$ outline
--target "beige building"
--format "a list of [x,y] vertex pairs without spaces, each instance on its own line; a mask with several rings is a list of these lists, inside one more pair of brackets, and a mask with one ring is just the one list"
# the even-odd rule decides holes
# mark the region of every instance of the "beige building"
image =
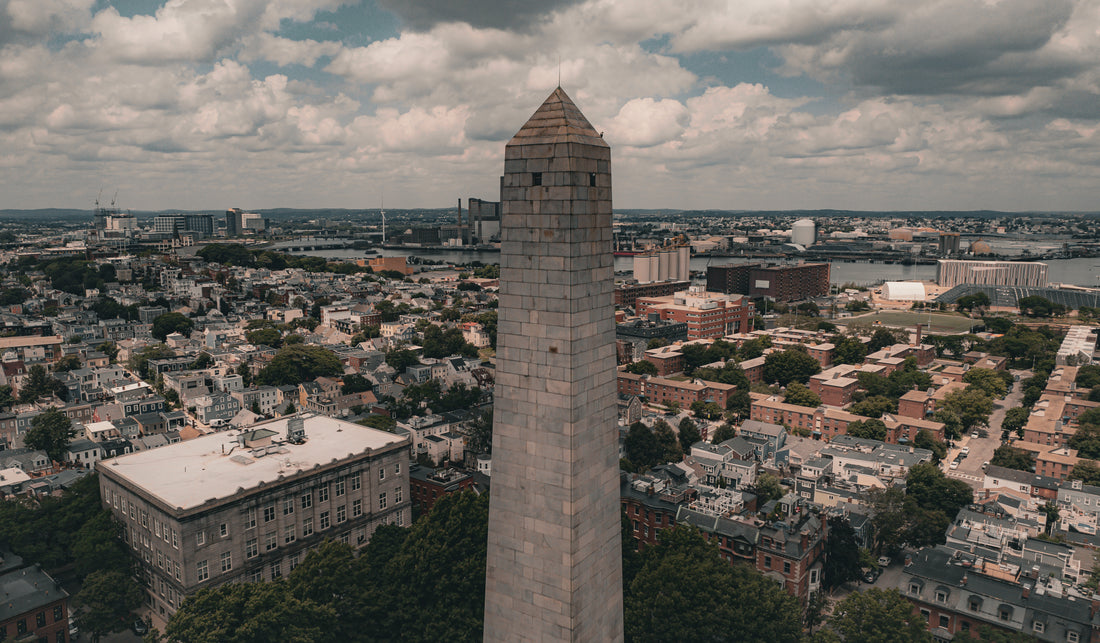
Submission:
[[148,594],[147,601],[163,617],[175,612],[186,596],[202,588],[232,582],[257,582],[280,578],[300,563],[308,552],[326,539],[335,539],[358,547],[366,543],[378,524],[408,525],[411,521],[408,469],[410,460],[410,438],[318,415],[302,414],[261,423],[245,430],[216,433],[164,447],[97,462],[103,503],[124,526],[124,537],[139,564]]

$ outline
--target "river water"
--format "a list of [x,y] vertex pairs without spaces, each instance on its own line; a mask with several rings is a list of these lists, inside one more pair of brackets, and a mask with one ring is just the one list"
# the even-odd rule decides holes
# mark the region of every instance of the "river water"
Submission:
[[[852,283],[862,285],[873,285],[885,281],[932,280],[936,279],[936,265],[910,265],[847,261],[831,261],[831,281],[836,284]],[[375,256],[415,256],[435,261],[462,264],[478,261],[488,264],[499,262],[499,252],[434,250],[411,248],[402,250],[382,248],[380,252],[349,249],[326,250],[296,253],[328,258],[349,260]],[[1042,263],[1048,264],[1048,278],[1052,284],[1061,283],[1094,287],[1100,285],[1100,258],[1050,259]],[[767,261],[762,259],[723,257],[693,256],[690,262],[691,270],[704,272],[708,266]],[[630,272],[633,268],[633,257],[615,257],[615,272]]]

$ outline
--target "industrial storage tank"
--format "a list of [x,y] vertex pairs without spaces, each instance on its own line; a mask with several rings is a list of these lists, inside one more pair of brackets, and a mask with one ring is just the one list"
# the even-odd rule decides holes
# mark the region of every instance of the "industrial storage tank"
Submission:
[[814,221],[809,219],[802,219],[794,222],[791,233],[791,242],[806,247],[812,246],[816,241],[816,225]]
[[685,281],[690,279],[690,253],[691,247],[685,244],[678,247],[677,251],[679,258],[680,273],[677,280]]
[[634,279],[640,283],[649,283],[654,280],[650,270],[650,261],[653,257],[642,254],[638,254],[633,256],[633,267]]
[[669,279],[669,273],[671,261],[671,252],[663,250],[657,253],[658,261],[657,281],[665,281]]

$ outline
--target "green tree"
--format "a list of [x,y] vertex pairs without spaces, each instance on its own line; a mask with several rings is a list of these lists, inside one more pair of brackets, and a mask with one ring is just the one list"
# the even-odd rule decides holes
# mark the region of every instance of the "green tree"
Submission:
[[683,457],[683,452],[676,434],[670,425],[662,419],[658,419],[653,426],[653,433],[662,451],[661,462],[679,462]]
[[888,551],[897,551],[904,543],[907,521],[907,517],[905,509],[905,491],[896,485],[885,489],[872,488],[865,492],[864,500],[871,513],[872,522],[878,543]]
[[180,313],[175,312],[171,312],[160,315],[153,320],[151,334],[161,342],[165,341],[168,335],[177,332],[185,336],[189,336],[195,323],[186,316]]
[[865,420],[850,422],[846,430],[846,434],[854,437],[875,440],[885,440],[887,432],[886,425],[879,419],[874,418]]
[[674,641],[798,641],[801,633],[800,609],[796,600],[774,583],[747,566],[729,564],[719,557],[716,545],[708,543],[695,527],[679,526],[660,531],[658,545],[646,548],[642,553],[642,566],[624,593],[624,620],[627,639],[639,643]]
[[1004,380],[997,371],[991,369],[979,368],[971,368],[964,374],[963,379],[964,382],[982,391],[987,395],[994,398],[1002,398],[1007,392],[1008,388]]
[[487,410],[483,410],[466,423],[467,449],[476,454],[491,453],[492,449],[493,421],[493,406]]
[[123,631],[132,622],[131,614],[141,606],[144,596],[143,590],[123,566],[123,569],[101,570],[93,572],[84,579],[81,589],[74,599],[74,603],[78,608],[74,620],[79,628],[90,634],[95,641],[104,634]]
[[652,430],[641,422],[636,422],[630,425],[624,443],[624,454],[637,471],[644,471],[657,464],[663,463],[664,449]]
[[61,382],[50,374],[42,364],[35,364],[30,367],[26,376],[23,381],[19,391],[19,401],[23,403],[32,402],[42,397],[56,395],[60,397],[66,396],[67,390]]
[[368,391],[372,390],[373,386],[370,380],[358,374],[352,374],[344,377],[342,382],[341,389],[342,394],[346,395]]
[[1027,424],[1029,417],[1031,411],[1027,408],[1022,406],[1010,409],[1006,411],[1002,424],[1002,430],[1009,433],[1016,433],[1022,438],[1022,428]]
[[278,349],[282,344],[282,334],[277,330],[273,328],[263,328],[246,332],[246,339],[250,344],[258,346],[267,346]]
[[879,327],[873,334],[867,346],[868,353],[874,353],[884,348],[892,346],[897,343],[907,341],[907,337],[902,337],[900,332],[895,330]]
[[914,437],[913,446],[932,451],[936,462],[940,461],[945,457],[947,449],[945,444],[936,440],[931,432],[926,429],[921,429]]
[[1030,452],[1022,449],[1018,449],[1008,445],[1003,445],[995,450],[992,458],[990,462],[991,465],[1003,467],[1021,471],[1030,472],[1034,472],[1035,462],[1034,455]]
[[845,643],[921,643],[932,641],[931,634],[925,629],[926,625],[913,609],[913,605],[895,589],[883,590],[872,588],[866,591],[853,592],[837,604],[827,624],[841,636]]
[[653,363],[647,360],[641,360],[628,365],[625,370],[630,373],[638,375],[649,375],[654,376],[658,374],[658,369]]
[[1094,460],[1080,460],[1073,468],[1069,477],[1070,480],[1080,480],[1085,484],[1100,486],[1100,467]]
[[343,366],[338,357],[331,350],[318,346],[301,344],[282,347],[271,361],[255,378],[258,383],[274,386],[294,384],[311,381],[321,376],[333,377],[343,374]]
[[973,501],[973,490],[963,481],[946,477],[939,467],[931,463],[921,463],[911,467],[906,478],[906,497],[915,501],[920,508],[941,511],[952,520],[959,510]]
[[101,510],[93,514],[80,525],[70,542],[70,553],[74,559],[76,572],[81,578],[99,570],[124,570],[129,568],[130,555],[122,544],[124,535],[122,526],[116,522],[109,511]]
[[897,412],[897,401],[881,395],[876,395],[865,398],[861,401],[854,404],[849,408],[849,412],[869,418],[880,418],[885,414]]
[[771,353],[765,357],[763,377],[765,382],[771,383],[775,382],[783,387],[794,381],[805,384],[811,376],[821,371],[820,365],[817,360],[810,356],[800,345],[799,347]]
[[839,335],[832,338],[832,342],[834,345],[834,361],[839,364],[851,364],[855,365],[862,364],[867,353],[867,347],[862,341],[855,337],[849,336]]
[[733,438],[737,436],[737,428],[728,422],[725,422],[717,428],[711,438],[712,443],[717,444]]
[[945,424],[945,432],[952,438],[957,437],[971,428],[976,426],[985,425],[993,409],[993,399],[982,391],[968,386],[966,389],[954,391],[948,394],[934,415],[934,419]]
[[165,633],[167,639],[184,643],[250,643],[256,641],[294,641],[304,643],[311,641],[331,640],[331,632],[337,621],[335,611],[330,607],[299,599],[292,594],[287,583],[228,583],[215,588],[204,589],[190,596],[169,620]]
[[691,403],[690,410],[696,417],[706,419],[720,419],[724,411],[717,403],[698,400]]
[[386,353],[385,359],[386,363],[398,373],[404,372],[407,367],[420,364],[420,361],[414,351],[405,349],[395,349]]
[[396,420],[391,417],[379,414],[369,414],[362,419],[357,421],[358,424],[386,431],[393,432],[397,424]]
[[754,359],[763,355],[765,349],[771,347],[771,342],[769,337],[761,337],[745,341],[738,350],[738,356],[742,361],[747,360]]
[[815,408],[821,405],[821,401],[820,397],[806,386],[796,381],[793,381],[787,386],[785,395],[784,402],[791,404],[807,407]]
[[823,575],[823,581],[826,587],[835,588],[847,582],[858,579],[861,571],[860,550],[855,531],[850,525],[847,518],[839,516],[831,516],[828,520],[828,537],[825,544]]
[[31,419],[31,427],[24,435],[24,442],[27,447],[45,451],[52,460],[59,462],[63,461],[65,452],[71,439],[76,435],[69,418],[56,408],[52,407]]
[[76,355],[66,355],[57,361],[53,366],[53,372],[66,372],[80,368],[82,365],[80,358]]
[[692,445],[702,440],[701,434],[695,422],[688,417],[684,417],[679,423],[678,428],[678,437],[681,448],[683,454],[689,454],[691,450]]
[[763,473],[758,476],[754,487],[762,505],[770,500],[779,500],[787,493],[782,486],[778,477],[768,473]]

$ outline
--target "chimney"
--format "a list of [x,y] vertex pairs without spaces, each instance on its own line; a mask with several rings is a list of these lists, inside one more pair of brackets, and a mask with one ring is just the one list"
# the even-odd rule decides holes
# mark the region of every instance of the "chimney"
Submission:
[[1024,584],[1022,590],[1022,598],[1025,599],[1029,598],[1031,586],[1030,584]]
[[965,587],[967,583],[968,579],[968,574],[964,572],[964,574],[960,582],[961,586]]
[[915,346],[921,346],[922,336],[923,323],[916,323]]
[[802,531],[800,535],[801,537],[801,547],[802,551],[807,550],[808,546],[809,535],[806,531]]

